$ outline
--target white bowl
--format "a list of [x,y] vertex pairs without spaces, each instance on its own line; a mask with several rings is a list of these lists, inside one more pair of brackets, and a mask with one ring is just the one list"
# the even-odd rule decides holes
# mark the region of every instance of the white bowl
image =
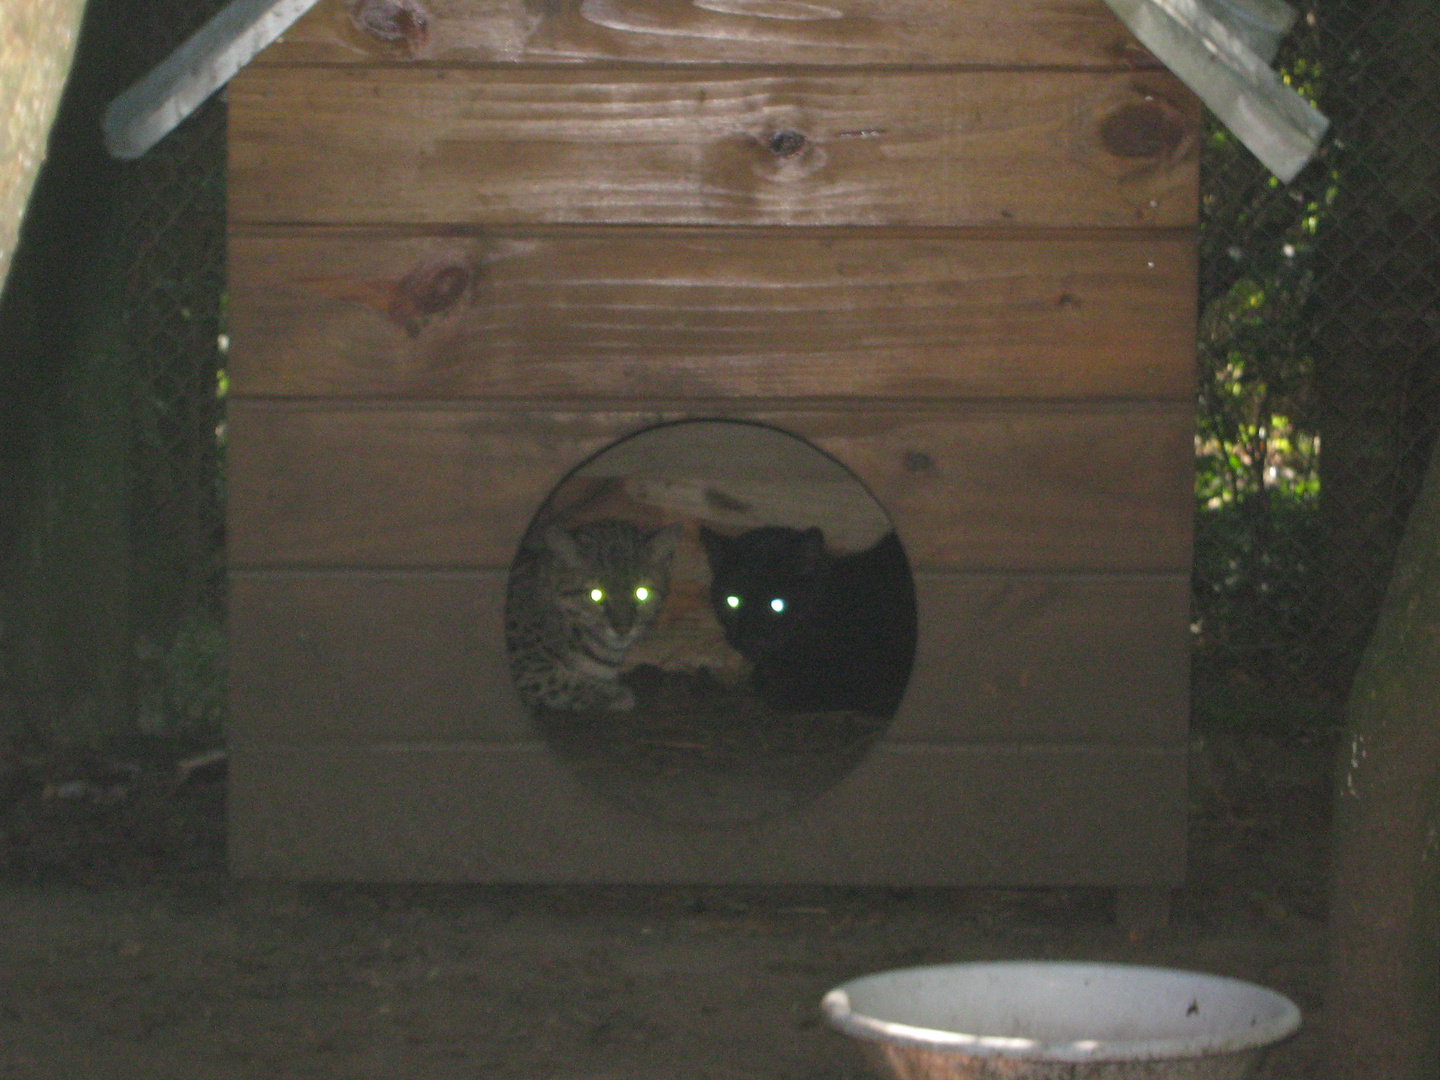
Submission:
[[871,1060],[896,1080],[1019,1080],[1239,1080],[1250,1073],[1262,1048],[1291,1035],[1300,1025],[1300,1012],[1289,999],[1265,988],[1234,979],[1179,970],[1119,964],[1021,961],[940,965],[887,971],[851,980],[828,992],[821,1003],[825,1017],[834,1027],[860,1040]]

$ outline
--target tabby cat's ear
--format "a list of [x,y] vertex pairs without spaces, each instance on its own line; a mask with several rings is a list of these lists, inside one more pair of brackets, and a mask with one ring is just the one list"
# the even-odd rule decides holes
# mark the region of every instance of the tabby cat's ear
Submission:
[[581,557],[573,537],[568,531],[556,524],[552,524],[545,529],[542,539],[545,547],[572,568],[579,568],[581,564]]
[[647,548],[652,561],[659,562],[669,559],[673,554],[678,544],[682,531],[681,527],[676,523],[658,530],[647,539]]

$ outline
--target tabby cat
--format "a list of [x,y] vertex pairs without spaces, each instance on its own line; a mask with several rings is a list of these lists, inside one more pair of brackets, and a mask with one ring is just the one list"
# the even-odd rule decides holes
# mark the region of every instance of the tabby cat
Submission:
[[677,525],[649,532],[625,521],[603,521],[566,527],[551,525],[521,546],[511,570],[506,609],[506,635],[512,676],[524,704],[560,710],[630,710],[636,704],[632,690],[618,680],[619,667],[627,651],[645,634],[661,608],[668,590],[670,562],[681,532]]
[[870,548],[853,554],[835,555],[825,550],[823,530],[765,526],[729,537],[702,527],[701,536],[711,570],[711,602],[729,643],[752,663],[751,681],[756,692],[768,706],[783,711],[820,711],[846,709],[886,715],[893,714],[908,681],[916,639],[914,584],[902,546],[893,530]]

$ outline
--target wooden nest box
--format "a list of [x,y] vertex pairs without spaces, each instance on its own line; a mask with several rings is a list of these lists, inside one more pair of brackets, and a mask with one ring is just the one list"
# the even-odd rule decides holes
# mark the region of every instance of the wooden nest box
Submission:
[[[1104,886],[1167,889],[1184,873],[1199,104],[1093,0],[325,0],[229,84],[229,508],[232,713],[231,860],[240,875],[362,879]],[[816,516],[836,543],[870,498],[904,543],[915,582],[919,626],[913,674],[892,721],[799,798],[784,747],[738,778],[719,767],[746,739],[705,742],[675,723],[626,720],[636,753],[609,763],[651,784],[657,814],[588,779],[524,710],[509,677],[502,617],[510,562],[541,506],[684,524],[667,611],[643,657],[655,670],[724,668],[694,531]]]

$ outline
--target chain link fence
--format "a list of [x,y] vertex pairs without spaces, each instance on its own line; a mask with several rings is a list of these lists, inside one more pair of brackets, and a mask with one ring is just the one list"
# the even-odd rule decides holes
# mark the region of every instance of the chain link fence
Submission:
[[[131,259],[125,284],[124,348],[133,361],[131,480],[132,607],[137,725],[142,733],[212,743],[221,737],[224,708],[224,378],[225,216],[226,120],[223,100],[218,95],[137,161],[123,167],[122,198],[125,210],[121,244]],[[124,65],[138,75],[163,58],[225,4],[225,0],[135,4]]]
[[1202,212],[1197,434],[1197,515],[1193,591],[1195,699],[1198,719],[1248,718],[1257,709],[1280,721],[1333,723],[1375,621],[1403,526],[1440,424],[1440,40],[1440,19],[1426,0],[1327,0],[1304,9],[1276,64],[1288,81],[1320,107],[1333,123],[1319,156],[1288,188],[1277,184],[1222,128],[1210,127],[1202,156]]
[[[1322,154],[1289,186],[1280,186],[1221,126],[1208,126],[1203,151],[1195,562],[1193,580],[1194,679],[1197,720],[1219,722],[1332,723],[1375,619],[1401,532],[1440,420],[1440,220],[1440,47],[1431,0],[1324,0],[1304,9],[1275,66],[1333,120]],[[133,458],[136,678],[141,728],[219,731],[223,701],[224,108],[215,100],[127,171],[131,214],[128,345],[137,365]],[[151,14],[128,45],[149,64],[162,57],[222,2],[138,5]]]

